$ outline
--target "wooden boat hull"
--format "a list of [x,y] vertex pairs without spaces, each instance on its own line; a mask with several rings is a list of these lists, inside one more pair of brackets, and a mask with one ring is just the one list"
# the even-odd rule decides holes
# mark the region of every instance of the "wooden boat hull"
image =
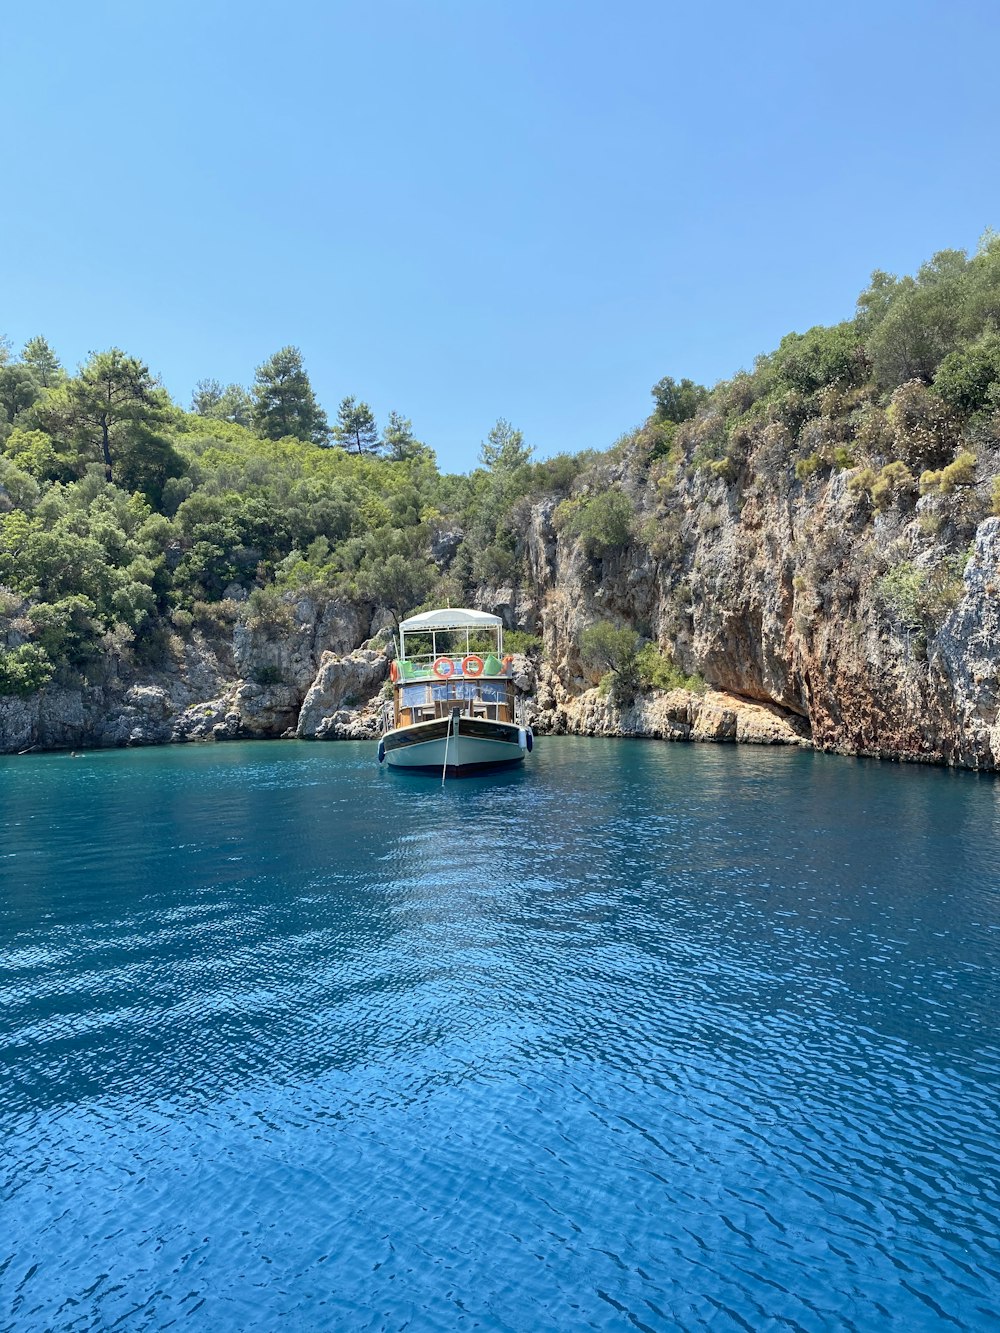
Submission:
[[449,776],[459,776],[522,762],[532,743],[530,730],[511,724],[470,717],[442,718],[395,729],[386,733],[379,742],[379,759],[394,768],[445,773]]

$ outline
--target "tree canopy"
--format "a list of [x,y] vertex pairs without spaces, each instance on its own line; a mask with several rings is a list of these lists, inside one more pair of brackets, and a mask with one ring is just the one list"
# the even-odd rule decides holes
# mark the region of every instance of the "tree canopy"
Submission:
[[330,432],[326,416],[316,400],[298,348],[286,345],[256,369],[253,391],[252,422],[254,430],[263,437],[270,439],[293,438],[321,445],[327,442]]
[[656,415],[659,420],[679,423],[693,417],[708,397],[708,390],[687,378],[677,381],[670,376],[665,376],[653,387],[652,392],[656,407]]
[[340,402],[336,424],[333,429],[333,436],[344,449],[357,451],[358,456],[379,451],[380,441],[376,422],[371,409],[366,402],[357,402],[353,396],[347,396]]

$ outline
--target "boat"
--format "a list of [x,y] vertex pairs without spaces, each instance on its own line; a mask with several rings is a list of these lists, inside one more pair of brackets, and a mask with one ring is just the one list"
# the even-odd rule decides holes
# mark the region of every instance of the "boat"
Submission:
[[512,658],[503,656],[503,620],[489,613],[460,607],[419,613],[400,622],[396,656],[391,665],[392,697],[384,702],[377,760],[393,768],[441,773],[441,778],[472,774],[522,763],[534,743],[531,729],[524,721],[511,673]]

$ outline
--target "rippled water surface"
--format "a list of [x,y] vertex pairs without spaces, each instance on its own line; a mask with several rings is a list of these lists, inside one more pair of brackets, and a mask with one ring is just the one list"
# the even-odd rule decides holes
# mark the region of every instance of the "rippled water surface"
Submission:
[[524,772],[449,782],[377,770],[372,746],[265,744],[0,759],[0,1055],[4,1077],[0,1113],[0,1328],[18,1330],[152,1329],[625,1330],[995,1329],[1000,1326],[1000,1004],[1000,781],[778,750],[543,738]]

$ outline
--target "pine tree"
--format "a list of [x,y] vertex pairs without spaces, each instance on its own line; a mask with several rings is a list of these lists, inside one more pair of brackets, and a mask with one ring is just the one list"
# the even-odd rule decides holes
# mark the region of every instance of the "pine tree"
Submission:
[[65,373],[57,356],[44,337],[36,336],[26,342],[21,354],[21,360],[31,371],[38,383],[44,388],[51,388],[65,380]]
[[529,463],[533,447],[524,444],[523,432],[513,427],[507,420],[500,418],[489,432],[486,441],[481,443],[480,462],[493,472],[510,472]]
[[197,415],[214,418],[223,394],[222,385],[216,379],[200,379],[196,384],[192,397],[190,411]]
[[356,449],[360,457],[366,452],[378,453],[380,446],[379,435],[374,415],[366,402],[357,403],[351,395],[342,400],[338,410],[338,419],[333,431],[334,438],[346,449]]
[[146,365],[117,348],[93,354],[76,379],[70,380],[65,389],[70,424],[82,459],[99,455],[104,464],[108,483],[120,481],[116,473],[124,457],[160,450],[163,442],[155,432],[164,419],[169,404],[165,394]]
[[412,421],[401,417],[397,412],[391,411],[382,437],[382,450],[385,456],[394,461],[405,461],[413,458],[425,450],[425,446],[416,440],[412,430]]
[[241,385],[232,383],[224,387],[216,379],[203,379],[198,381],[192,396],[191,411],[195,414],[215,420],[229,421],[248,427],[252,422],[254,404],[250,393]]
[[291,437],[319,445],[327,444],[330,432],[326,416],[316,400],[298,348],[286,345],[256,369],[253,393],[252,423],[255,431],[264,438],[275,439]]

